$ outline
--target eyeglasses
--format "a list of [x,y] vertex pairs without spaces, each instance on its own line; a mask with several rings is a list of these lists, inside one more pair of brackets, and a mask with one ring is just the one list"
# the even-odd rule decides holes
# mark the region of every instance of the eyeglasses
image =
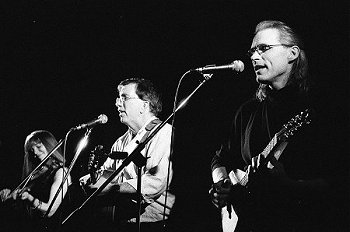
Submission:
[[294,45],[282,44],[269,45],[265,44],[259,44],[254,47],[250,48],[247,53],[247,56],[250,58],[255,52],[256,51],[257,51],[259,55],[260,55],[265,52],[273,48],[273,47],[280,46],[291,47]]
[[137,97],[132,97],[124,96],[120,96],[122,97],[117,97],[116,99],[116,103],[123,103],[129,100],[134,99],[138,99],[143,100]]

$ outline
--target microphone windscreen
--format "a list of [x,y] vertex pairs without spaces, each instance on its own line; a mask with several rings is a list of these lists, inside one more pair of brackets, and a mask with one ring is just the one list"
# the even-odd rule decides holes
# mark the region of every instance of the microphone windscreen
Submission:
[[104,114],[101,114],[98,118],[100,119],[102,124],[104,124],[108,121],[108,117]]

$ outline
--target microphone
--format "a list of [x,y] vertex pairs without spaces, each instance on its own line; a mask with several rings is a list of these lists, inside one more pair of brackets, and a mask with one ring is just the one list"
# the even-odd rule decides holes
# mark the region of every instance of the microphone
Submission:
[[244,63],[240,60],[235,60],[230,64],[226,65],[222,65],[216,66],[215,64],[213,65],[207,65],[207,66],[195,69],[195,71],[197,71],[203,73],[212,73],[212,72],[224,70],[229,69],[233,70],[237,72],[242,72],[244,69]]
[[99,115],[97,119],[91,121],[83,124],[81,124],[73,128],[74,130],[78,130],[83,129],[88,127],[92,127],[98,124],[104,124],[108,121],[108,117],[106,115],[102,114],[100,115]]

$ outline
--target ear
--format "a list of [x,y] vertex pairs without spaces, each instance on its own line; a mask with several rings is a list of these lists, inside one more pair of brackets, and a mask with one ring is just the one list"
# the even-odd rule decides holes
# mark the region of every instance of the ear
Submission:
[[142,107],[142,109],[140,113],[142,113],[150,111],[149,104],[149,102],[148,101],[144,101]]
[[300,53],[300,48],[297,46],[293,46],[289,48],[289,51],[288,60],[291,62],[298,58],[298,57]]

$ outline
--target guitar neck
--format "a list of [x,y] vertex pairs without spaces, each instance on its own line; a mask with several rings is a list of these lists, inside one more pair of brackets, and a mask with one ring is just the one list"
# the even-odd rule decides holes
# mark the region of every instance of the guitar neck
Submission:
[[[274,155],[277,160],[281,154],[281,152],[279,152],[275,154],[274,151],[278,146],[283,141],[281,135],[283,134],[283,130],[279,131],[281,132],[276,133],[265,148],[261,153],[266,159],[264,164],[262,165],[268,164],[269,160],[269,156]],[[238,183],[243,186],[246,186],[248,182],[248,173],[244,171],[237,169],[232,171],[231,171],[229,175],[231,182],[235,184]],[[283,146],[282,150],[286,147],[284,146]]]
[[266,159],[267,157],[275,147],[277,145],[278,141],[278,136],[276,133],[273,138],[272,138],[268,144],[261,153]]
[[264,149],[261,153],[266,159],[268,163],[269,157],[269,156],[274,155],[276,159],[278,159],[280,154],[279,154],[277,158],[273,151],[281,144],[281,142],[285,141],[285,137],[284,137],[286,130],[287,129],[283,128],[278,132],[276,133],[270,141],[269,143]]

